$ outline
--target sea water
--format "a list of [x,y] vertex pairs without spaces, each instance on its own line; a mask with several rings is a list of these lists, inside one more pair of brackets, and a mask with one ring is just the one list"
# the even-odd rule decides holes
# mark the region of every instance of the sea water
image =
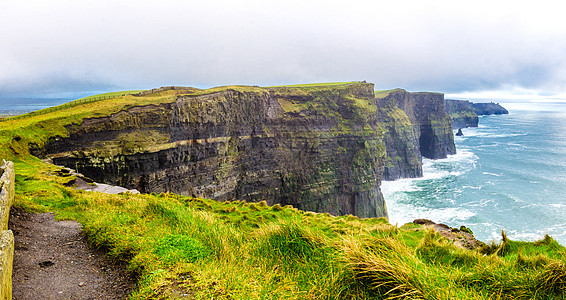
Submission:
[[532,241],[539,239],[545,234],[551,235],[562,244],[566,246],[566,104],[522,103],[512,104],[502,104],[510,111],[509,115],[483,116],[479,118],[479,127],[463,129],[464,136],[455,138],[457,154],[441,160],[423,160],[423,178],[383,182],[382,187],[388,208],[390,223],[400,225],[418,218],[425,218],[454,227],[464,225],[472,230],[477,238],[485,242],[500,239],[502,229],[511,239]]
[[0,115],[7,116],[17,115],[58,105],[71,101],[73,99],[61,98],[40,98],[42,99],[34,98],[4,98],[0,97]]

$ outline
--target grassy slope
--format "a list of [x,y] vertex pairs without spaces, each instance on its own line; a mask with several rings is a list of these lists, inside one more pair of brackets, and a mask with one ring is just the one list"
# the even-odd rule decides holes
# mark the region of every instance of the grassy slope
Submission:
[[424,299],[561,299],[566,287],[566,250],[549,237],[536,243],[516,242],[504,238],[502,244],[488,246],[480,251],[461,250],[433,232],[417,225],[409,225],[399,228],[391,225],[384,219],[361,219],[351,216],[339,217],[300,211],[290,207],[268,206],[264,203],[218,202],[169,194],[153,195],[109,195],[75,190],[65,185],[73,178],[59,175],[57,167],[44,164],[30,157],[24,144],[30,142],[43,143],[49,135],[65,135],[64,124],[77,123],[85,116],[107,115],[129,105],[148,104],[175,99],[174,93],[138,98],[130,96],[78,106],[71,110],[62,110],[43,115],[0,123],[2,156],[16,160],[17,206],[36,211],[55,211],[59,218],[75,219],[83,224],[85,232],[94,245],[108,248],[114,257],[128,261],[131,270],[140,276],[139,289],[132,295],[131,299],[174,298],[186,294],[198,299],[384,299],[388,297]]

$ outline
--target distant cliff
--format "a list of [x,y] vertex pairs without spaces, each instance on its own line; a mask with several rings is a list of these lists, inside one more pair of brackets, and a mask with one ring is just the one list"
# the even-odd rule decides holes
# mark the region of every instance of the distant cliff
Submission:
[[452,128],[449,116],[445,111],[444,95],[439,93],[411,93],[400,89],[376,93],[379,119],[385,130],[384,141],[387,155],[384,173],[384,180],[393,180],[401,178],[413,178],[422,176],[422,157],[433,159],[445,158],[450,154],[456,153]]
[[449,115],[451,119],[453,128],[456,129],[471,127],[477,127],[479,118],[474,109],[471,102],[466,100],[456,100],[446,99],[445,101],[446,111]]
[[475,103],[465,100],[456,100],[446,99],[445,102],[446,111],[449,115],[451,119],[453,128],[456,129],[471,127],[477,127],[479,119],[478,118],[479,115],[508,114],[508,111],[503,107],[497,103]]
[[492,103],[472,103],[472,106],[474,110],[477,115],[493,115],[508,114],[508,111],[498,103],[496,103],[490,102]]

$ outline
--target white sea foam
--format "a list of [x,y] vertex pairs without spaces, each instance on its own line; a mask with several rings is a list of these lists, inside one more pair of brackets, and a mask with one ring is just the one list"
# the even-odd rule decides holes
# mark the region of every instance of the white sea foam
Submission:
[[[447,199],[447,203],[454,205],[451,207],[431,208],[418,205],[412,203],[409,193],[412,192],[422,190],[416,183],[429,180],[437,180],[451,176],[455,177],[460,176],[474,168],[477,156],[468,149],[459,149],[457,154],[453,155],[449,155],[446,159],[435,160],[423,159],[423,177],[415,179],[405,179],[387,182],[382,182],[382,192],[386,200],[388,209],[390,222],[393,224],[404,224],[418,218],[427,218],[438,222],[442,222],[451,224],[460,223],[474,216],[475,213],[465,208],[458,207],[455,200]],[[461,193],[456,190],[456,194]]]
[[481,174],[494,176],[499,177],[503,175],[492,173],[486,172],[481,172],[483,173]]
[[481,190],[484,187],[480,186],[469,186],[466,185],[462,186],[462,188],[467,189]]
[[389,212],[389,220],[391,224],[397,224],[401,225],[412,221],[416,219],[423,218],[430,219],[436,222],[451,224],[454,226],[464,223],[477,214],[467,209],[459,207],[433,208],[417,207],[404,203],[402,203],[392,200],[388,208]]

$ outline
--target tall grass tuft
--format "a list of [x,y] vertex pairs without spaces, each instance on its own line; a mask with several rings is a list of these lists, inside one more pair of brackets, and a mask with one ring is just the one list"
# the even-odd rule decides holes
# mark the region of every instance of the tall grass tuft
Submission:
[[264,238],[262,247],[260,249],[262,256],[269,257],[275,259],[298,260],[304,260],[310,258],[320,249],[324,247],[322,239],[311,232],[296,225],[282,224],[272,224],[264,227],[259,233]]
[[480,253],[487,255],[496,255],[502,257],[509,253],[510,251],[510,241],[503,230],[502,229],[501,236],[502,234],[502,239],[500,243],[498,244],[492,241],[490,244],[486,244],[482,247],[479,249]]
[[342,286],[339,292],[340,298],[345,298],[357,294],[365,294],[370,297],[382,297],[386,299],[424,299],[425,295],[424,291],[425,287],[418,279],[415,275],[415,268],[418,263],[418,259],[415,256],[407,247],[397,240],[393,238],[377,239],[372,241],[366,246],[353,238],[344,240],[344,251],[347,272],[343,275],[347,276],[342,279]]
[[545,270],[538,276],[539,286],[536,293],[538,293],[550,295],[561,296],[563,297],[566,290],[566,264],[564,260],[560,261],[555,260],[546,265]]

